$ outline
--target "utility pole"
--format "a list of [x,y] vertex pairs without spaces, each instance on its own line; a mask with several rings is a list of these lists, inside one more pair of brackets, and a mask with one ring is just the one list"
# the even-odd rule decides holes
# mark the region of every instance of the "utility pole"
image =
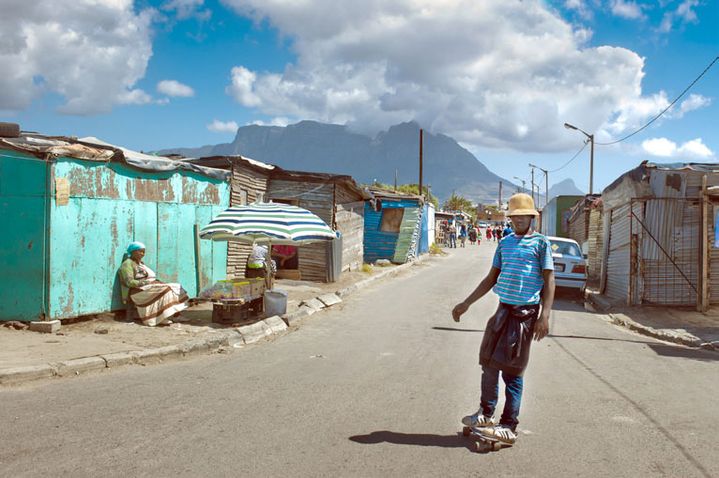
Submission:
[[501,181],[499,181],[499,185],[498,204],[498,208],[501,209],[502,205],[502,196],[503,182]]
[[532,166],[531,171],[531,192],[532,200],[535,201],[534,184],[534,169]]
[[420,129],[419,134],[419,195],[422,196],[423,192],[422,188],[423,182],[423,129]]
[[394,182],[394,189],[395,193],[397,190],[398,174],[398,170],[396,167],[395,171]]
[[575,126],[568,123],[564,123],[564,127],[568,129],[576,130],[580,132],[585,135],[590,143],[590,168],[589,191],[589,195],[593,194],[593,173],[594,151],[594,134],[590,134],[579,128]]
[[522,189],[520,191],[518,186],[518,193],[520,192],[524,193],[526,190],[526,180],[515,176],[514,179],[521,181],[522,185]]
[[[530,163],[529,165],[530,167],[538,169],[543,172],[543,173],[545,177],[545,207],[548,202],[549,198],[548,197],[548,175],[549,171]],[[539,202],[539,192],[537,195],[537,202]]]

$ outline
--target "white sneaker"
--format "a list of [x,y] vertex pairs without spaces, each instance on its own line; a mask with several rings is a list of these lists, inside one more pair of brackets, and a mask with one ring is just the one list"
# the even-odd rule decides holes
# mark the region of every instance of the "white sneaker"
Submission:
[[474,414],[466,416],[462,418],[462,422],[465,426],[474,428],[489,427],[493,427],[497,424],[494,418],[490,416],[486,416],[481,413],[481,411],[479,411]]
[[487,434],[493,437],[502,442],[509,444],[514,444],[517,438],[517,434],[509,428],[502,425],[500,425],[491,429],[487,430]]

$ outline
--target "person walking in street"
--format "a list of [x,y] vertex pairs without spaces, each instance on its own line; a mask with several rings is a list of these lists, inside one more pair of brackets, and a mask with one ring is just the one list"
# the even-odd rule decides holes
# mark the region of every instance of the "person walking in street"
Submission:
[[488,225],[485,232],[487,241],[491,241],[493,236],[493,231],[492,227]]
[[513,230],[509,222],[505,225],[505,227],[502,232],[502,236],[503,238],[513,233]]
[[460,245],[463,249],[466,246],[466,242],[468,233],[467,232],[467,228],[466,224],[462,223],[460,227],[459,235],[460,241]]
[[457,229],[456,224],[457,223],[453,222],[449,225],[450,229],[449,237],[450,239],[450,248],[456,248],[457,246],[456,241],[457,243]]
[[[492,290],[499,296],[499,306],[487,323],[480,349],[480,363],[482,367],[480,407],[477,412],[463,418],[462,423],[469,427],[487,427],[487,433],[505,443],[512,444],[516,441],[518,420],[523,390],[523,375],[527,366],[532,338],[538,341],[547,335],[549,328],[549,318],[553,303],[555,286],[553,259],[549,239],[531,229],[533,220],[538,214],[531,196],[519,192],[509,199],[509,216],[515,231],[502,239],[496,250],[490,271],[469,296],[452,310],[453,319],[457,323],[471,305]],[[503,412],[497,426],[494,414],[498,399],[498,380],[500,372],[505,385],[505,402]]]

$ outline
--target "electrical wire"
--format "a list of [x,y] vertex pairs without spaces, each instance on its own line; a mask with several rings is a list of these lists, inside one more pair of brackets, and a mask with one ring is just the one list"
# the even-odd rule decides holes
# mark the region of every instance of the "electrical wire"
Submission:
[[547,171],[547,173],[553,173],[559,171],[567,166],[576,159],[579,155],[586,147],[589,141],[585,141],[581,149],[578,150],[570,160],[560,167],[552,170]]
[[632,133],[625,136],[617,140],[609,142],[595,142],[595,145],[603,145],[601,146],[617,144],[624,141],[644,130],[663,115],[696,84],[709,70],[719,59],[718,55],[703,71],[700,75],[685,88],[680,95],[675,98],[667,107],[643,126]]

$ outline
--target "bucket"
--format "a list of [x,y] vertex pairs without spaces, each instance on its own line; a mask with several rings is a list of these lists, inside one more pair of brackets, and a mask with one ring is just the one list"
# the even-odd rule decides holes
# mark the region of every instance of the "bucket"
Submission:
[[276,290],[267,290],[264,294],[264,308],[265,314],[269,317],[277,315],[282,315],[286,314],[287,308],[287,301],[288,295],[286,291],[274,289]]

